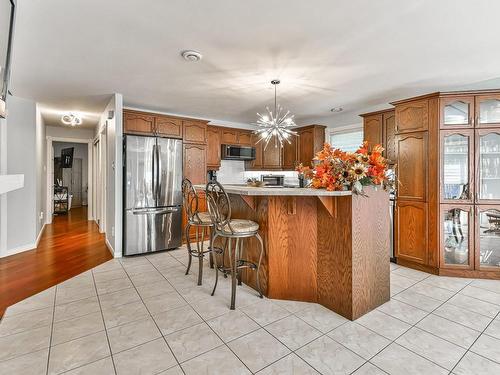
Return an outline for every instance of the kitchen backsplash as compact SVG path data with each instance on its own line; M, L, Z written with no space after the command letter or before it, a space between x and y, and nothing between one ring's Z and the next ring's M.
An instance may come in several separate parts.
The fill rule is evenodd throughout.
M221 165L219 170L217 173L217 180L222 184L243 184L247 179L252 178L260 179L260 176L264 174L277 175L284 175L285 177L284 183L287 185L298 185L298 179L297 172L293 171L245 171L244 165L244 161L221 160Z

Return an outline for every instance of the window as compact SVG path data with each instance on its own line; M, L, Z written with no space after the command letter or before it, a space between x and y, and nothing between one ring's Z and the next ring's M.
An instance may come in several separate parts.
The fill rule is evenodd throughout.
M353 152L357 150L363 141L363 128L351 128L351 129L335 131L334 129L330 134L330 138L329 141L332 146L348 152Z

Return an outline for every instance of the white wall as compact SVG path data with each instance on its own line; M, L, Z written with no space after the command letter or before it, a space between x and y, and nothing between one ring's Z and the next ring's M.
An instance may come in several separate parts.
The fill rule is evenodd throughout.
M0 256L5 256L34 248L40 226L37 219L38 215L37 207L41 207L41 202L36 202L39 196L38 191L41 187L36 185L38 181L37 162L37 154L36 103L30 100L9 96L8 101L9 110L6 128L6 134L8 141L6 146L7 170L7 174L24 174L24 188L7 193L6 206L7 217L6 228L6 248Z
M94 134L95 130L93 129L79 128L67 126L68 127L58 126L46 126L46 136L49 136L57 138L70 138L86 140L94 138Z
M62 142L58 142L54 141L53 144L54 153L54 157L60 157L62 149L74 147L74 151L73 158L82 159L82 205L88 205L87 195L88 183L88 143L78 143ZM52 174L52 182L53 180L53 172Z
M37 104L36 113L36 179L37 192L36 201L37 225L37 233L40 233L44 226L46 214L45 210L46 206L47 189L46 182L47 176L46 153L46 129L39 106Z
M104 127L106 127L107 140L106 147L106 215L105 224L106 240L115 257L122 257L122 215L123 205L122 201L123 193L123 146L122 142L123 136L122 122L123 102L122 94L114 94L102 114L96 134L99 134ZM113 110L113 118L108 120L108 113Z

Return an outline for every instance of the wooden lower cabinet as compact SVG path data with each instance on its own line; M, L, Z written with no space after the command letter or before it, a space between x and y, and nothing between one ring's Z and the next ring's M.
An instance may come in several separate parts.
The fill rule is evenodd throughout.
M475 224L474 238L475 250L475 268L479 271L489 271L500 276L500 205L476 205L475 210L474 222Z
M207 205L205 193L204 191L197 190L198 200L198 212L205 212L208 210ZM185 209L183 207L182 222L182 228L183 232L182 234L183 242L186 242L185 234L185 230L187 223L187 217ZM189 232L189 236L191 243L192 248L194 249L196 245L195 243L196 239L196 227L191 227ZM208 240L209 232L207 228L205 230L205 239ZM199 238L201 238L201 231L199 231ZM187 257L187 252L186 255Z
M459 269L474 269L474 205L440 204L440 268Z
M428 233L427 222L428 207L427 203L412 201L397 201L395 213L395 222L396 234L395 238L396 244L396 258L425 265L428 261L428 246L427 237Z

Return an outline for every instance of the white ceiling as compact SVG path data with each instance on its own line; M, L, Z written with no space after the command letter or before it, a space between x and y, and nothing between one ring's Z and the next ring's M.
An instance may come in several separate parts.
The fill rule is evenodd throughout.
M102 111L107 95L114 92L122 93L126 105L204 118L240 123L254 122L256 113L272 102L271 78L280 78L282 82L278 89L279 101L294 113L299 124L316 123L337 126L359 122L358 113L389 107L388 101L435 91L462 88L500 88L499 1L487 0L376 0L314 0L261 0L245 1L223 0L140 0L60 0L26 1L20 0L13 57L12 90L15 95L32 98L53 110L79 110L96 113ZM197 49L205 55L200 63L188 63L181 59L180 52L185 49ZM344 107L343 113L333 114L328 110L336 106Z

